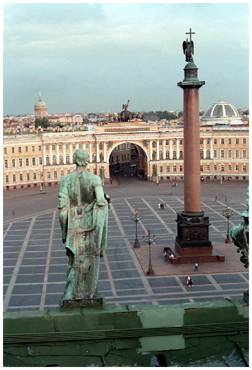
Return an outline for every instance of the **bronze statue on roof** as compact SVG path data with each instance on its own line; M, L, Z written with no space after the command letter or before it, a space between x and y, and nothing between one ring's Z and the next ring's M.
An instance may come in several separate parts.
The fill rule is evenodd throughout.
M130 101L129 98L126 104L122 104L122 109L123 111L127 111L128 109L129 103Z
M126 122L130 121L133 117L133 113L128 110L128 108L130 100L128 99L127 103L126 104L122 104L122 110L120 114L120 119L119 117L120 122Z

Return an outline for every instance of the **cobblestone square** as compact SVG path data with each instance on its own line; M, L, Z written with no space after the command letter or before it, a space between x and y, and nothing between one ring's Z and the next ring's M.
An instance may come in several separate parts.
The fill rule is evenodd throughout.
M176 213L182 209L183 203L183 198L181 194L165 195L160 194L150 195L144 194L125 197L118 196L113 199L109 215L108 247L101 264L98 292L103 296L107 305L134 304L164 304L179 303L235 297L241 297L248 286L248 274L239 261L239 257L233 244L224 245L226 226L226 221L222 213L225 203L221 200L217 201L208 196L202 196L202 208L211 219L210 238L216 248L220 247L237 256L219 265L220 270L216 269L216 264L201 264L197 273L193 272L193 265L174 266L164 261L161 252L164 246L173 247L176 234ZM9 311L34 309L39 310L57 307L64 290L67 265L67 259L61 239L57 210L50 208L21 218L7 219L4 223L4 310ZM156 235L156 240L152 247L154 268L156 275L150 278L145 275L148 246L143 240L148 228ZM132 248L135 235L135 225L132 219L133 213L136 207L142 217L139 223L139 239L141 247L138 251ZM234 216L231 220L231 226L240 222L240 214L245 205L235 198L228 202L234 212ZM185 281L188 273L192 276L194 285L190 290L186 286ZM158 202L165 201L169 206L163 210L158 208Z

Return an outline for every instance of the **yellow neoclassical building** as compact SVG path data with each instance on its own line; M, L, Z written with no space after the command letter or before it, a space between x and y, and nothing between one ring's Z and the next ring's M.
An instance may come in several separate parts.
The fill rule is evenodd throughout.
M78 148L82 148L88 151L90 158L88 170L101 176L104 182L110 181L111 175L115 176L119 173L124 174L127 168L133 168L127 175L137 175L147 180L156 182L163 181L178 181L183 179L183 127L163 127L141 121L131 121L127 122L115 122L98 127L93 131L82 131L53 133L45 132L37 134L4 136L4 190L16 188L57 184L63 176L70 172L75 167L72 163L73 153ZM229 125L211 125L201 125L200 149L201 153L201 176L205 179L217 179L221 181L227 179L234 179L239 180L248 179L249 151L249 133L248 126L243 124Z

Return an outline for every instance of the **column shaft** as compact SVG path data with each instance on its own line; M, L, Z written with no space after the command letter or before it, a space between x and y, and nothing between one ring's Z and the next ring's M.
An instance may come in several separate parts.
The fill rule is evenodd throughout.
M59 164L59 146L60 145L56 144L56 163Z
M210 158L213 159L214 158L213 153L213 138L211 138L210 141Z
M165 145L166 141L164 139L162 145L163 155L163 159L166 159L166 149Z
M63 163L66 164L66 144L62 144L63 146Z
M178 160L179 158L179 139L176 139L176 156Z
M52 149L52 144L50 144L49 147L49 162L52 166L53 162L53 158Z
M96 162L98 163L100 161L99 150L99 143L97 143L96 146Z
M149 156L151 161L153 157L152 154L152 149L153 151L152 146L152 140L150 140L149 143Z
M203 158L206 159L206 140L208 139L204 138L203 141Z
M69 143L69 158L71 164L73 161L73 154L72 143Z
M185 88L184 91L184 202L185 212L201 212L200 191L200 133L199 110L199 93L197 88Z
M107 144L108 143L104 142L104 162L107 162Z
M173 159L173 141L174 140L170 139L169 147L170 155L170 159Z
M157 152L157 156L156 157L158 161L160 157L159 154L159 149L160 151L159 146L159 140L157 140L157 144L156 148Z
M90 156L89 160L91 164L92 162L92 142L90 142L89 145L89 158Z

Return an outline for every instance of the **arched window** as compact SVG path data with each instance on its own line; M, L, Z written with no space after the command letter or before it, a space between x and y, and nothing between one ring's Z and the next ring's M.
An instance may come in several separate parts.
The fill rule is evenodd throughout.
M156 160L156 151L153 151L152 156L153 160Z
M159 155L160 160L163 160L163 152L161 151L160 150Z
M170 159L169 149L168 151L167 149L166 154L166 159Z

